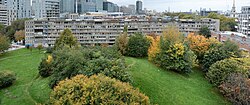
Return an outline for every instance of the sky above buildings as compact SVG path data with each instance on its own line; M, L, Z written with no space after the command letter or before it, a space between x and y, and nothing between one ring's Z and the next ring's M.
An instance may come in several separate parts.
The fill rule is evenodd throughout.
M233 0L142 0L143 2L143 8L147 8L152 10L163 11L167 10L179 12L180 11L184 12L189 11L190 11L191 8L193 11L198 10L200 10L200 8L207 8L208 11L210 7L213 10L223 10L221 11L231 10L233 4ZM250 0L236 0L236 6L237 12L240 12L241 7L244 6L250 6ZM136 0L107 0L113 2L119 5L119 6L131 4L135 4Z

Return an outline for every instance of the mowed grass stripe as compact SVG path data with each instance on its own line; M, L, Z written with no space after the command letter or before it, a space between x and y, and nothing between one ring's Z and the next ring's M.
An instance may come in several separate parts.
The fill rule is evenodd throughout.
M139 59L128 57L126 57L126 61L128 65L132 64L131 69L131 73L134 81L133 84L136 88L137 87L143 92L150 97L151 101L152 102L156 104L163 105L222 105L229 104L222 96L215 87L212 86L204 77L202 72L196 69L194 69L192 73L189 75L183 75L170 71L165 71L157 67L151 63L146 60L148 59Z

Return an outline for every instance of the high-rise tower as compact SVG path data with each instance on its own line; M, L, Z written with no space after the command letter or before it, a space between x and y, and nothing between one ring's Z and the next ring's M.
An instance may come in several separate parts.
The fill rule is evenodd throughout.
M136 2L136 10L137 14L141 14L142 12L142 6L143 8L142 3L142 1L138 0Z

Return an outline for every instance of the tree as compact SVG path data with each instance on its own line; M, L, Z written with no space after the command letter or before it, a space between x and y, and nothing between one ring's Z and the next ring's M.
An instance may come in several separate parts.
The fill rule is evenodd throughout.
M7 26L5 29L5 35L9 37L8 38L12 41L16 40L15 39L14 35L15 33L15 29L11 26Z
M10 42L8 38L6 36L0 35L0 52L4 52L4 50L8 50L8 49L10 46Z
M72 33L70 29L65 29L61 34L59 38L56 40L55 44L54 49L60 49L65 46L70 48L77 47L78 47L79 43L78 44L77 40Z
M0 24L0 34L6 34L4 32L5 28L6 27L2 24Z
M199 34L205 36L203 37L210 38L211 37L211 33L208 27L206 26L202 26L199 31Z
M153 62L157 65L158 65L166 70L171 70L183 73L187 73L191 72L191 70L194 64L193 64L196 58L195 54L190 50L186 43L184 43L184 35L182 35L179 31L177 27L173 26L168 26L166 32L165 30L160 40L160 46L159 44L160 49L160 53L158 54L156 54L155 58L153 58L155 62Z
M88 78L87 76L81 75L77 75L71 79L67 79L60 82L57 87L55 87L50 96L50 102L51 104L66 105L66 104L71 105L75 105L79 104L84 105L149 105L150 103L149 98L145 95L141 93L140 93L138 89L134 89L132 86L127 83L123 83L119 81L103 75L94 75Z
M53 73L51 78L50 87L52 88L57 85L58 82L67 78L70 78L76 75L81 74L88 76L90 76L101 73L112 78L115 78L123 82L130 82L130 76L127 71L127 67L124 60L118 52L118 51L114 49L109 47L105 48L101 47L93 47L80 49L70 48L67 47L65 48L54 51L52 55L53 55L52 69Z
M236 31L235 25L236 27L237 25L237 21L236 23L235 18L225 17L227 16L216 14L218 13L212 13L214 12L210 13L208 13L210 14L206 17L214 19L219 19L220 21L220 30L223 31Z
M156 55L160 53L160 36L156 36L155 38L152 36L147 36L148 40L150 40L151 44L150 42L150 46L148 50L148 60L152 62L156 62L154 61L156 56Z
M223 60L227 58L234 57L236 58L241 56L239 50L239 46L235 43L229 40L225 41L222 45L221 43L212 45L210 47L212 46L212 48L208 49L210 50L206 52L203 57L202 61L200 62L202 65L204 71L206 72L212 64L216 63L218 61Z
M205 36L200 35L196 35L193 33L192 33L188 35L186 39L187 42L190 48L197 56L198 60L202 60L203 57L206 51L207 52L209 49L210 45L210 41L209 39L204 37Z
M128 42L127 53L125 53L129 56L136 57L143 57L147 56L148 50L150 43L145 36L140 33L136 33L136 34L130 37Z
M127 54L126 53L128 43L128 39L127 34L125 31L124 33L117 37L115 44L115 45L120 53L123 55Z
M207 17L209 18L216 19L221 19L220 15L214 12L210 12L212 13L209 13Z
M14 36L16 41L19 41L24 40L25 36L25 31L23 30L19 30L21 31L17 31Z
M4 28L4 30L2 30L2 33L7 36L8 36L11 41L18 41L16 40L15 40L15 36L14 36L16 32L16 31L25 30L25 21L29 19L18 19L20 20L13 21L11 25Z

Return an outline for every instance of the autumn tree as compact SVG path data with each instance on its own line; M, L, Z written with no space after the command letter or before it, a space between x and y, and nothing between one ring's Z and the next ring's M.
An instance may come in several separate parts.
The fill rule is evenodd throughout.
M24 40L25 36L25 31L23 30L19 30L21 31L17 31L14 35L16 41L19 41Z
M9 37L3 36L5 35L0 35L0 52L4 52L4 50L8 50L8 49L10 46L10 42L8 38Z
M67 47L71 48L76 47L78 47L79 43L78 44L77 40L74 35L73 35L71 30L69 29L65 29L61 34L59 38L56 40L55 44L54 49L61 49L61 48L66 46Z
M147 36L147 39L150 40L150 46L148 50L148 60L152 62L155 62L152 60L155 60L156 55L160 53L160 36L155 36L157 37L151 36Z
M209 39L204 37L205 36L200 35L196 35L193 33L192 33L188 35L186 39L187 42L190 48L197 56L197 57L199 60L203 58L204 53L209 50L210 44L210 43Z
M191 69L194 64L194 62L196 58L195 54L191 51L184 41L184 35L182 35L179 31L177 27L173 26L168 26L166 31L164 31L162 36L160 40L160 53L158 54L155 55L157 56L153 59L156 59L154 63L167 70L171 70L183 73L187 73L191 72Z
M127 34L128 30L128 26L126 24L124 27L123 33L116 38L115 46L119 52L123 55L127 54L126 53L128 41L128 35Z
M73 78L64 80L59 82L58 86L55 87L50 96L50 103L53 105L84 105L150 105L150 102L148 97L142 93L137 89L136 89L129 84L128 83L124 83L115 79L110 78L103 75L95 75L88 77L84 75L78 75L74 77Z

